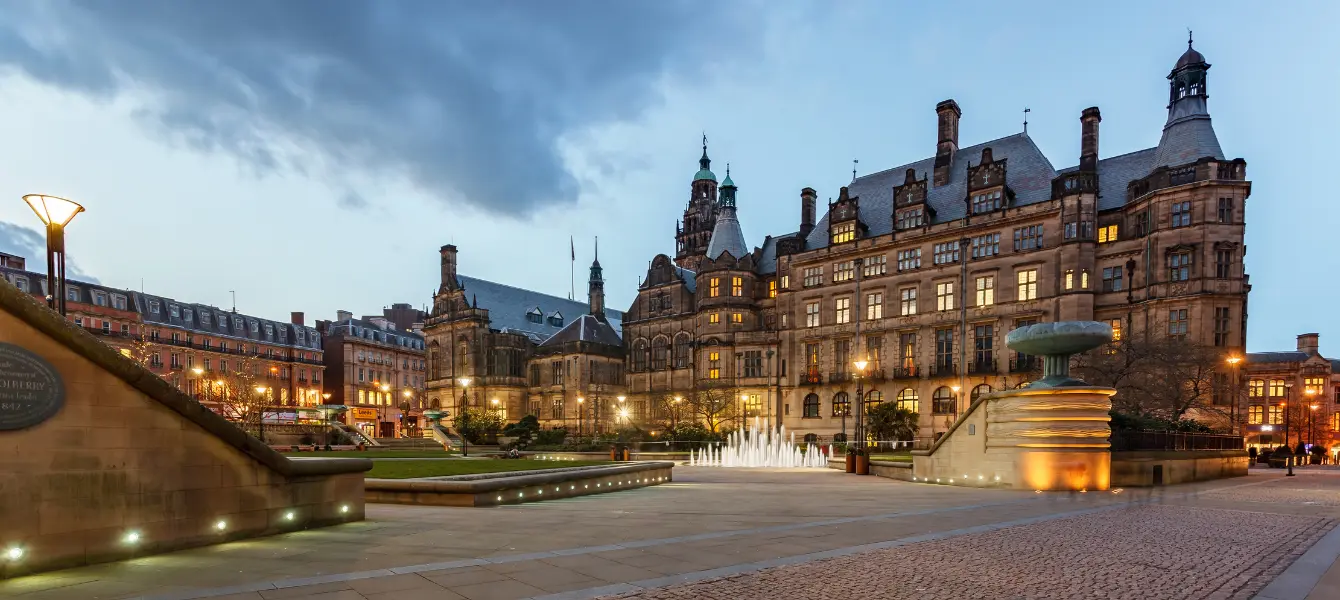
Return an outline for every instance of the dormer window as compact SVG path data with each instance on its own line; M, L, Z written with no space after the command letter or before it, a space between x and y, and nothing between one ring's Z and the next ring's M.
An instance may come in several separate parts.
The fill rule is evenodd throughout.
M535 307L526 313L526 317L528 322L534 323L538 324L543 322L543 314L539 308Z
M972 210L973 214L981 214L997 210L1003 207L1003 202L1002 193L999 189L991 192L986 192L975 194L972 198Z
M856 238L856 222L849 222L834 226L832 230L832 244L839 244L854 241Z
M183 309L183 317L185 321L189 322L193 321L194 314L192 309Z
M112 304L113 308L120 310L125 310L127 306L127 300L125 296L113 294L112 299Z
M268 323L265 327L265 334L268 338L268 336L273 336L274 333L273 326L269 324Z
M200 318L201 324L206 325L211 325L211 317L209 313L201 312Z
M896 229L903 230L921 227L924 223L924 211L922 207L913 208L901 211L897 214L897 218Z
M160 311L160 303L156 300L150 300L148 303L150 312L153 314L158 314Z
M22 291L28 294L30 290L27 278L22 276L16 277L13 281L15 286L21 291Z
M176 305L169 305L169 313L172 318L180 318L180 308Z
M240 332L244 330L243 318L239 317L234 317L234 328Z
M548 321L549 325L556 327L561 327L564 321L563 317L560 313L556 311L548 316Z
M66 297L68 301L76 302L80 302L80 293L79 288L72 286L67 286Z
M252 320L248 323L250 324L250 329L251 333L256 334L254 333L259 333L259 326L258 321Z
M98 306L107 306L107 297L106 293L99 291L95 291L92 293L93 299L93 303Z

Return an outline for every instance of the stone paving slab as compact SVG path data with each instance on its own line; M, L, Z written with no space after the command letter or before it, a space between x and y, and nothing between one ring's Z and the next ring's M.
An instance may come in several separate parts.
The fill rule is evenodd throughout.
M1284 478L1273 474L1165 489L1067 495L922 485L828 471L794 472L678 468L675 484L622 494L490 509L369 505L369 520L330 530L311 531L0 582L0 597L38 600L147 598L173 600L207 597L265 600L288 597L327 600L443 598L481 600L592 598L603 595L672 593L724 576L731 582L775 571L848 561L867 566L884 553L930 552L951 567L970 558L975 568L996 571L995 561L1003 561L1008 585L1026 586L1030 576L1056 575L1054 563L1091 565L1095 574L1114 564L1126 565L1145 580L1164 582L1153 560L1188 560L1217 569L1231 569L1273 542L1279 560L1253 572L1238 570L1237 590L1262 585L1301 553L1340 513L1340 508L1313 499L1340 490L1340 476ZM911 580L933 586L920 596L889 595L906 591L883 576L879 590L859 592L869 598L931 597L956 583L935 578L939 564L914 569ZM1087 588L1066 588L1072 598L1106 598L1126 572L1092 576ZM1110 534L1121 533L1153 550L1132 560ZM1234 535L1219 534L1226 514L1232 516ZM1108 562L1092 558L1108 554L1125 558ZM840 597L832 585L821 596Z

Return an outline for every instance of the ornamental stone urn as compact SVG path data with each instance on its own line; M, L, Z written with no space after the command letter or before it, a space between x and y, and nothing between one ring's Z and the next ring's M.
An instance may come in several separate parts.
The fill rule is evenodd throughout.
M1112 340L1113 329L1107 324L1091 321L1070 321L1068 322L1040 323L1015 329L1007 334L1006 343L1008 347L1024 354L1043 357L1043 378L1029 384L1029 389L1085 386L1089 384L1069 376L1069 362L1071 356L1097 348Z

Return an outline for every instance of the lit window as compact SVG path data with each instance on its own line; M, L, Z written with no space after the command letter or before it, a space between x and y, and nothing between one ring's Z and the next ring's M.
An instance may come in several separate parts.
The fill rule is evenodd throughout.
M1118 224L1111 224L1099 228L1098 233L1098 243L1109 243L1117 241L1118 237Z
M819 310L819 302L811 302L806 304L806 327L817 327L820 325Z
M975 282L976 286L976 306L980 307L985 306L989 306L994 304L994 276L983 276L976 278Z
M720 321L719 317L721 316L717 313L710 313L709 316L709 324L718 324Z
M709 283L709 297L719 297L719 278L710 278Z
M1122 321L1119 319L1108 320L1109 327L1110 326L1113 332L1112 339L1113 342L1119 342L1122 338Z
M1269 408L1269 423L1273 425L1278 425L1284 423L1283 412L1283 407L1278 405L1271 405Z
M863 276L868 277L882 275L886 274L887 258L884 254L877 256L866 258L863 263Z
M937 309L938 311L954 310L954 286L952 282L936 283Z
M1089 274L1087 269L1081 271L1080 284L1080 289L1089 289Z
M1283 379L1271 379L1269 382L1269 396L1275 398L1281 398L1285 396L1285 383Z
M1264 397L1265 395L1266 384L1264 380L1258 379L1251 379L1248 385L1248 397L1253 398Z
M1037 269L1022 270L1017 272L1017 297L1018 301L1024 301L1035 300L1037 297Z
M1074 270L1066 270L1064 273L1064 286L1066 290L1071 290L1074 286Z
M731 313L731 322L735 324L742 324L742 313Z
M743 286L741 277L733 277L732 280L731 295L737 297L743 295Z
M835 301L835 323L840 324L849 323L851 319L850 302L851 298L837 298Z
M803 287L814 287L822 284L823 280L823 271L822 267L808 267L803 270Z
M1258 405L1253 405L1249 407L1248 424L1262 424L1264 419L1264 406ZM1336 416L1340 416L1339 412Z
M835 226L832 231L832 244L839 244L855 240L856 226L856 222L849 222Z
M866 294L867 320L877 320L883 318L882 301L882 292L875 292Z
M833 282L843 282L853 280L855 270L854 265L854 261L847 261L834 264Z
M905 288L900 291L900 314L906 316L915 315L917 311L917 292L916 288Z
M710 379L720 379L720 356L718 352L713 351L709 353L708 361L709 363L709 371L708 375Z
M777 296L777 292L778 284L777 280L773 279L768 282L768 298L774 298Z

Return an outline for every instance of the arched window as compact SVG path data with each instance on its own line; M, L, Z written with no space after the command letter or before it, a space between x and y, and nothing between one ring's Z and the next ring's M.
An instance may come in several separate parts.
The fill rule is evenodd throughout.
M882 396L882 392L875 390L871 390L865 394L865 414L868 415L875 407L883 402Z
M428 370L427 377L430 381L441 377L441 371L439 363L441 353L440 346L436 339L428 347L426 354L426 359Z
M843 416L850 416L851 412L850 402L848 394L844 391L840 391L835 394L832 401L833 415L838 417Z
M989 384L980 384L972 389L971 394L971 399L974 403L981 395L992 393L993 389Z
M686 333L680 332L675 338L673 351L674 355L673 364L674 368L688 368L690 360L690 336Z
M804 436L804 443L817 443L818 435L813 433L809 433Z
M803 418L819 418L819 407L820 401L818 395L814 393L810 393L804 398L803 409Z
M945 386L941 386L933 392L933 414L953 414L957 412L956 402L953 391L949 388Z
M833 435L833 443L847 443L847 434L839 432Z
M651 348L651 360L650 362L652 370L663 370L667 367L668 341L664 336L659 336L653 340Z
M639 339L634 342L632 353L633 363L632 370L636 372L646 371L647 365L647 352L648 347L646 339Z
M917 392L914 388L904 388L897 396L896 400L898 407L909 411L913 413L919 413L919 400Z
M463 339L458 343L457 358L457 376L463 376L469 373L469 345L468 341Z
M430 399L430 408L432 409L441 410L441 404L439 399L435 397Z

